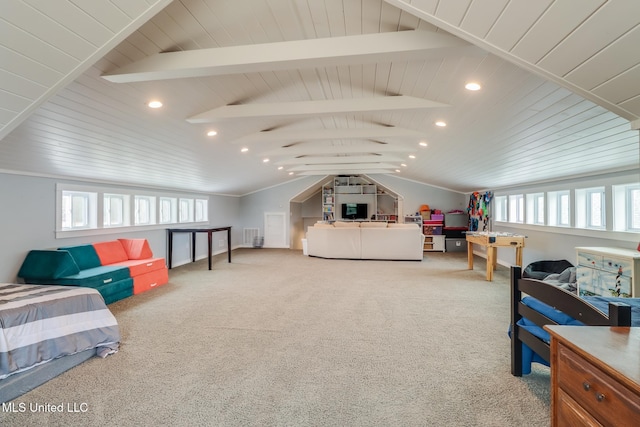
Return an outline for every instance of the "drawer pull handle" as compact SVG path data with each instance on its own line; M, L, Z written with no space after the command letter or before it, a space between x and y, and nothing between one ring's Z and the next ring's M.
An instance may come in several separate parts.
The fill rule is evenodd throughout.
M587 381L583 382L583 388L585 391L589 391L590 389L590 385Z
M605 395L601 393L596 393L596 399L599 403L600 402L604 401L605 397Z

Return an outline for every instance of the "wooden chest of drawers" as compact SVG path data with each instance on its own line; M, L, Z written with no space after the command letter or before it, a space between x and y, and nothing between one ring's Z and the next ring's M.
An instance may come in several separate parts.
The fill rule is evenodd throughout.
M640 425L640 328L569 326L546 326L552 337L551 344L551 426L625 426Z

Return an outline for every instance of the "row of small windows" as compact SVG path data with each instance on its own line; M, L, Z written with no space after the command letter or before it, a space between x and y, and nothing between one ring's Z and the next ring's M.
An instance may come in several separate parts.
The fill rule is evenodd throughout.
M76 191L62 191L61 202L61 230L77 230L103 228L183 223L204 222L208 221L208 200L197 198L167 197L158 197L154 196Z
M571 203L572 194L569 190L527 194L515 194L495 197L495 221L526 224L581 228L586 229L603 230L607 229L607 212L606 205L607 197L605 186L574 190L573 195L574 204ZM611 223L611 230L617 231L640 232L640 184L634 184L615 185L611 187L611 201L613 205ZM572 217L572 206L575 212Z

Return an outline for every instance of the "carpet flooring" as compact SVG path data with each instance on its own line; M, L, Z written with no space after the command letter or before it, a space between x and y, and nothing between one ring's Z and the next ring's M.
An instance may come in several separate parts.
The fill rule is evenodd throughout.
M484 281L484 259L477 259L475 271L467 270L465 253L426 253L423 262L329 260L303 256L301 252L284 249L235 249L232 263L226 263L226 253L215 257L213 270L208 271L205 260L171 269L168 285L109 305L118 320L123 338L119 353L104 359L93 358L13 401L26 407L26 412L0 411L0 424L15 426L31 425L206 426L549 426L549 369L535 366L533 374L520 378L511 376L508 336L509 308L508 269L499 266L493 282ZM28 410L33 404L70 405L83 411L46 412Z

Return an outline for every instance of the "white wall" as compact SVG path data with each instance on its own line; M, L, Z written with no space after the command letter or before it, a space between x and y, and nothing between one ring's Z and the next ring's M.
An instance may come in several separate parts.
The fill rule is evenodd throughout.
M403 199L404 212L399 212L399 215L412 215L419 211L420 205L427 204L432 209L439 209L445 212L457 209L466 209L467 203L467 195L457 192L416 182L398 177L394 175L370 175L370 178L402 197Z
M612 231L610 221L608 225L608 231L586 230L582 229L538 226L527 224L492 223L492 231L508 232L527 236L523 253L523 267L534 261L542 260L565 259L576 265L576 254L575 247L581 246L612 247L635 249L640 241L640 233L625 233ZM533 185L517 187L495 191L494 196L566 190L604 186L608 189L612 185L640 182L640 171L626 171L570 180L550 182L540 185ZM498 262L503 265L510 265L515 263L515 250L508 248L498 248ZM612 218L612 198L607 195L607 217ZM473 251L484 256L484 251L477 247ZM577 208L572 205L572 211Z
M2 227L0 242L0 282L16 282L18 271L28 251L34 249L43 249L110 240L120 237L148 239L153 253L161 257L167 257L167 234L165 228L143 231L136 230L124 232L116 231L112 234L103 234L95 236L62 238L55 237L56 200L56 183L63 183L92 186L96 183L0 173L0 198L2 205L0 212L0 223ZM209 217L212 225L233 226L232 244L239 242L238 233L239 199L234 197L212 195L209 199ZM188 238L186 234L175 239L174 266L190 260ZM196 257L201 258L206 257L207 250L206 239L199 236ZM118 188L118 185L108 185L109 188ZM147 191L160 191L153 189L141 189ZM222 234L224 239L226 249L226 235ZM130 190L136 187L122 187ZM175 194L176 190L166 190Z

